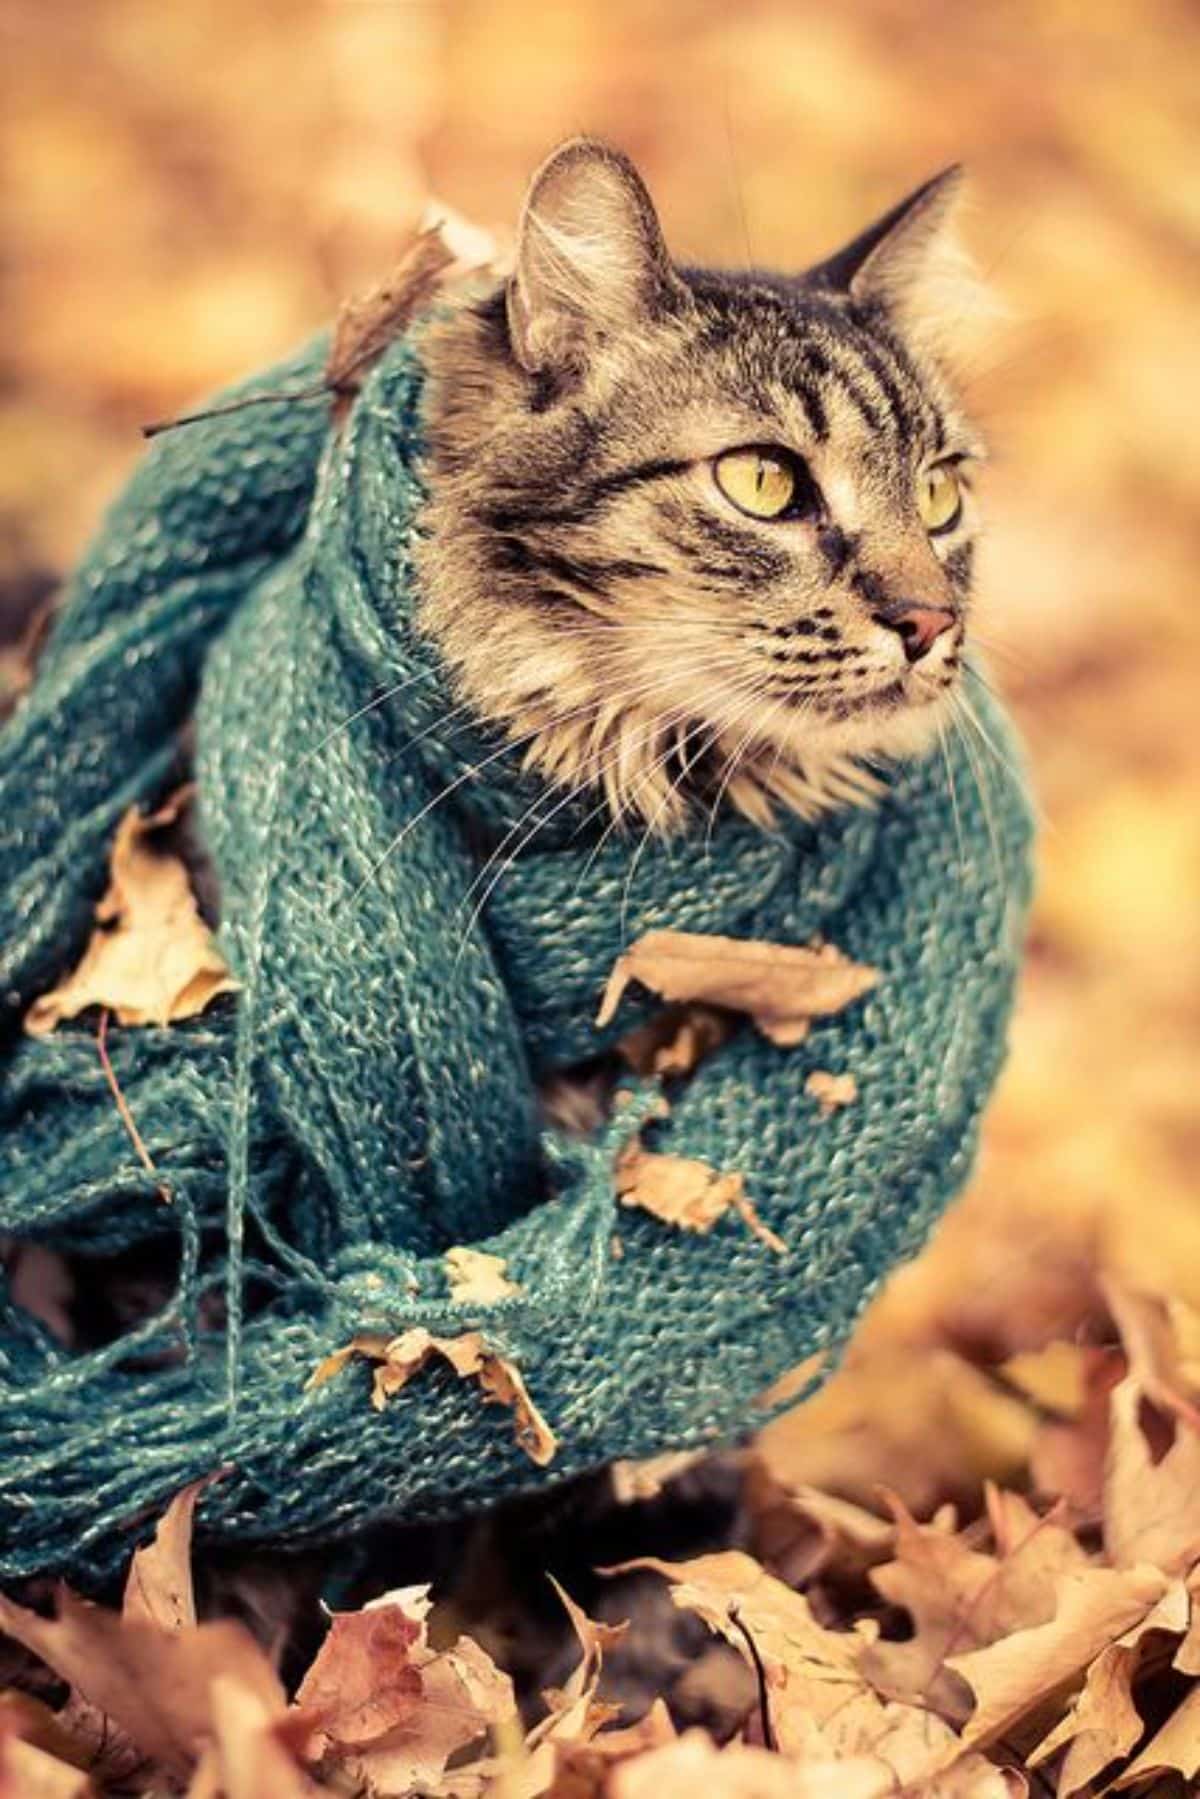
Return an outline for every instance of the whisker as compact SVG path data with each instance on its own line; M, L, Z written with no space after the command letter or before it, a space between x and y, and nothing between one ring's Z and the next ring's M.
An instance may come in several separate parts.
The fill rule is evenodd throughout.
M582 792L601 781L604 773L616 766L628 747L622 742L614 752L589 771L587 779L572 785L546 816L535 823L531 831L504 856L504 850L548 796L540 793L510 829L471 883L462 903L466 903L499 858L503 857L467 921L460 950L500 879L528 848L538 833L574 799ZM686 718L693 702L689 701L665 719L649 719L641 734L650 738L664 730L670 730ZM621 821L621 814L615 811L612 820L591 853L580 879L589 871L605 842ZM680 672L677 667L669 674L634 696L638 698L671 684ZM606 794L581 822L581 829L612 804ZM693 671L699 676L709 671L702 665ZM643 771L643 779L651 771ZM672 752L668 749L664 761Z
M945 721L939 717L937 728L939 746L946 772L957 846L958 861L960 872L965 875L966 870L965 847L956 781L948 743Z

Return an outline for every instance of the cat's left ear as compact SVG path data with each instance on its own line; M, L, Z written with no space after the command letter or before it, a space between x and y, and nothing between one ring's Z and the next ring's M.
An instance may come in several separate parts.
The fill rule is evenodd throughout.
M549 157L533 178L519 225L515 269L508 289L508 317L515 358L530 372L560 374L579 371L599 344L681 304L687 291L673 271L651 199L632 162L621 153L592 139L578 138L563 145Z
M905 336L930 349L943 345L967 321L996 310L957 234L957 217L966 181L962 165L953 165L923 184L832 257L811 270L806 278L810 284L845 294L856 301L880 304Z

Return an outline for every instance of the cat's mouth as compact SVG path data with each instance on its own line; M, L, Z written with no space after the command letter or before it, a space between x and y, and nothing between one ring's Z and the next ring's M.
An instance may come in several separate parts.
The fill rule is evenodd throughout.
M904 710L913 710L926 707L944 695L951 683L949 679L933 682L926 678L909 675L898 677L865 693L842 697L824 704L817 703L814 708L838 723L868 715L889 714Z

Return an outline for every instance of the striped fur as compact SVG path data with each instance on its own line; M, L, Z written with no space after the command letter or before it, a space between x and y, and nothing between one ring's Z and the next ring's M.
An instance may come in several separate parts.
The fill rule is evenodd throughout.
M961 474L980 447L958 404L921 291L943 294L953 176L930 184L844 253L801 277L674 268L668 261L647 192L623 156L582 140L551 157L530 191L513 278L428 327L430 486L422 548L423 627L436 638L466 704L526 743L526 761L558 784L598 789L614 812L662 830L721 797L765 824L779 803L806 815L871 794L873 762L924 750L943 722L959 672L971 585L975 510L968 490L959 526L936 539L925 532L916 509L917 478L932 462L955 457ZM727 448L779 444L804 459L821 498L818 517L763 523L734 510L715 485L712 460ZM956 622L921 662L908 666L900 640L876 615L900 602L952 610Z

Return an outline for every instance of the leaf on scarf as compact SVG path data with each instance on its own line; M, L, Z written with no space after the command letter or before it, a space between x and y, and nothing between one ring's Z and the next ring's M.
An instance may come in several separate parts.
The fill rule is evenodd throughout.
M191 1539L196 1502L210 1481L203 1479L184 1487L173 1499L158 1526L153 1542L135 1552L127 1577L121 1615L127 1620L153 1623L174 1632L194 1627L197 1621L191 1571Z
M1053 1616L1049 1622L1015 1632L986 1647L948 1657L947 1665L969 1683L976 1701L974 1711L961 1736L965 1745L983 1745L996 1741L1068 1683L1078 1679L1101 1652L1147 1615L1163 1596L1170 1582L1156 1567L1140 1566L1121 1570L1094 1567L1061 1576L1055 1584Z
M34 1036L47 1034L62 1020L75 1017L91 1007L107 1008L121 1025L165 1025L197 1015L219 996L239 988L199 913L183 860L159 839L164 829L177 821L190 800L190 790L184 788L153 815L144 816L133 807L119 824L111 854L109 887L94 910L97 923L79 965L59 985L33 1002L25 1018L25 1029Z
M1200 1435L1181 1418L1166 1421L1174 1439L1157 1459L1141 1419L1145 1393L1136 1375L1130 1374L1114 1388L1110 1401L1111 1431L1104 1473L1104 1542L1112 1563L1121 1569L1145 1561L1172 1572L1182 1568L1200 1556Z
M506 1276L506 1259L466 1247L456 1246L446 1251L444 1257L450 1288L450 1299L459 1304L490 1305L519 1294L523 1290Z
M624 1150L616 1163L616 1186L622 1205L647 1211L664 1223L698 1234L707 1234L728 1210L734 1210L752 1232L778 1255L787 1255L787 1244L760 1219L745 1191L741 1173L720 1173L702 1161L648 1151L635 1142Z
M393 1338L381 1333L363 1333L324 1359L309 1378L306 1390L315 1389L334 1377L356 1355L376 1363L371 1400L377 1411L435 1356L447 1360L459 1377L476 1379L488 1399L513 1409L518 1444L540 1467L548 1464L558 1451L557 1439L531 1398L518 1369L510 1360L489 1348L477 1330L451 1338L436 1337L418 1325Z
M855 1077L849 1073L836 1074L823 1070L814 1070L807 1077L804 1087L805 1092L817 1102L822 1117L828 1117L834 1112L855 1102L858 1097L858 1086Z
M669 1002L703 1001L748 1014L762 1033L778 1046L791 1046L803 1041L814 1018L836 1014L878 984L878 971L852 961L831 944L794 946L697 933L662 930L645 934L616 960L595 1022L601 1028L611 1020L628 985L634 980Z
M705 1005L672 1006L626 1034L615 1047L630 1068L640 1075L679 1078L692 1074L703 1059L728 1040L734 1027L727 1015Z
M446 272L455 261L455 253L446 242L439 223L420 229L404 249L387 277L372 288L344 303L339 313L324 373L326 386L334 393L334 423L342 421L371 368L434 296Z
M1073 1799L1084 1794L1106 1766L1130 1753L1144 1733L1145 1724L1133 1699L1132 1685L1154 1637L1180 1637L1188 1627L1189 1597L1182 1581L1173 1583L1149 1613L1097 1656L1086 1672L1084 1683L1064 1717L1030 1755L1029 1766L1039 1767L1066 1744L1068 1749L1057 1778L1058 1799Z

